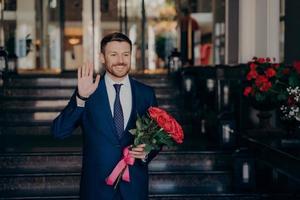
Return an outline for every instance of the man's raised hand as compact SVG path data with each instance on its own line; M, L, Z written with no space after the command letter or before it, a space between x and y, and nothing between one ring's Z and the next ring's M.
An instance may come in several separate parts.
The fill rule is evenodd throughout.
M78 68L78 74L77 79L78 77L77 86L79 95L83 97L87 98L95 91L98 86L100 79L100 75L97 75L94 83L93 78L93 65L90 63L88 63L82 66L83 67Z

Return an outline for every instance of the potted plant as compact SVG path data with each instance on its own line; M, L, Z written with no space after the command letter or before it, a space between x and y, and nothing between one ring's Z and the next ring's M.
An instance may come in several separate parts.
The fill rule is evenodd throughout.
M279 107L282 102L287 98L288 94L286 90L288 79L289 68L284 65L285 64L276 63L274 58L271 62L271 58L258 58L254 57L249 63L248 61L247 68L245 74L246 78L244 91L243 93L252 107L259 111L258 116L260 120L260 128L269 128L271 127L270 123L271 111Z

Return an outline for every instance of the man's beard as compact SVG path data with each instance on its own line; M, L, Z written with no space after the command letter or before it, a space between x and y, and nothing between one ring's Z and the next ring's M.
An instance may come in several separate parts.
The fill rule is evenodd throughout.
M106 66L105 65L106 71L107 71L114 76L120 78L122 78L128 74L130 70L130 66L129 68L128 65L124 63L117 63L119 64L114 64L109 68ZM116 72L118 71L113 69L117 66L121 66L127 68L127 71L121 74L119 74Z

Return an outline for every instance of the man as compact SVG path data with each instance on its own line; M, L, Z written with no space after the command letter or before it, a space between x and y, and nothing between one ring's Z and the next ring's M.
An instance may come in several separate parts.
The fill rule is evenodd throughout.
M133 165L129 166L130 182L120 181L116 189L112 186L106 184L105 180L110 174L119 161L122 159L123 149L133 143L133 137L128 130L134 128L137 115L143 116L150 106L157 106L154 90L150 87L143 84L135 80L128 76L130 70L132 45L130 39L125 35L121 33L113 33L104 37L101 42L101 53L100 58L105 67L106 71L103 79L98 74L93 82L93 68L91 64L82 67L78 69L78 82L77 89L66 107L54 121L52 127L52 131L55 137L62 138L68 137L79 124L82 128L84 138L83 151L82 174L80 192L80 198L86 200L143 200L148 199L148 164L157 153L154 151L147 155L144 151L144 143L132 149L128 153L136 159Z

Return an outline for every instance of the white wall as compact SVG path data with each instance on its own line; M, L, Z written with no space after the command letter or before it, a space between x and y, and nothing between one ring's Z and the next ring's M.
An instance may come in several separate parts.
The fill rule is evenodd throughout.
M253 56L262 57L267 57L276 58L277 61L279 61L279 36L280 30L279 23L280 17L279 8L280 0L240 0L239 3L239 63L244 63L250 60Z
M27 56L26 54L26 36L30 34L29 38L33 41L35 41L36 37L35 31L36 33L35 6L35 0L17 0L16 22L16 53L18 57L18 68L21 69L34 69L36 66L36 53L34 45L31 46L31 50Z

